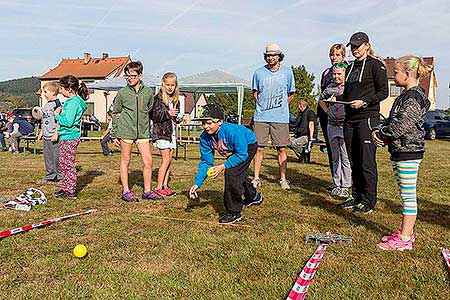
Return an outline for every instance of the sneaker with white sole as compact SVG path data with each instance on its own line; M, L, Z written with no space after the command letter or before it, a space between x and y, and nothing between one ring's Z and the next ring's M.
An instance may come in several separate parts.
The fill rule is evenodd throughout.
M258 178L256 178L251 181L251 182L254 188L261 187L262 183L260 179Z
M341 192L341 188L340 187L336 187L330 192L331 196L339 196Z
M283 190L289 190L291 189L289 185L290 182L289 181L285 179L286 180L280 180L280 185Z
M224 224L232 224L238 222L242 220L242 217L240 213L230 213L226 214L219 219L219 223Z
M389 235L383 236L381 239L381 241L386 242L397 237L400 237L401 231L401 229L398 230L394 232ZM415 233L411 234L411 240L414 244L415 239Z
M376 245L381 249L384 250L396 250L400 251L409 250L413 250L413 243L411 238L409 241L403 241L399 236L391 239L385 242L382 242Z
M341 198L348 198L350 195L349 189L347 188L342 188L341 187L340 192L337 196Z
M251 200L244 199L244 206L245 204L248 208L249 207L253 205L258 205L262 204L263 200L263 198L260 192L256 192L256 193L253 199Z

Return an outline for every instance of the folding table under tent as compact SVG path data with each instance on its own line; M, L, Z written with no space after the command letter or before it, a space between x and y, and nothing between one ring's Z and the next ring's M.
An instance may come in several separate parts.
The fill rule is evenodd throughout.
M241 124L242 113L244 94L246 92L251 92L251 87L250 82L225 72L218 70L214 70L206 72L195 74L179 79L178 82L180 92L193 93L195 103L196 103L201 94L229 93L230 94L238 94L238 123ZM122 77L117 77L88 84L88 88L95 89L112 91L116 91L125 86L127 81ZM149 76L143 75L143 80L145 85L154 89L155 90L159 89L161 79L155 76Z

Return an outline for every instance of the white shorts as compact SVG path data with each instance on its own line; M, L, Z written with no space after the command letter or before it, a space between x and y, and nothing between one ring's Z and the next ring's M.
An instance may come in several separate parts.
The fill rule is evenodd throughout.
M172 139L172 141L170 141L162 139L156 140L153 145L157 148L162 150L163 149L176 149L176 141L173 136Z

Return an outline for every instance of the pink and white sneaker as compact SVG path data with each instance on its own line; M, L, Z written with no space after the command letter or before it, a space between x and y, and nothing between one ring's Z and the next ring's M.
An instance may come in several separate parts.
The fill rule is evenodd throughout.
M165 186L164 185L163 190L167 197L171 197L176 195L176 192L172 190L169 186Z
M396 250L400 251L409 250L413 250L413 243L411 238L409 241L405 242L398 236L399 237L394 237L389 240L388 241L377 244L378 248L382 249L383 250Z
M400 228L399 230L398 230L394 232L389 235L383 236L381 239L381 241L386 242L392 239L397 237L400 238L401 230ZM411 240L414 244L415 240L415 236L414 232L411 236Z

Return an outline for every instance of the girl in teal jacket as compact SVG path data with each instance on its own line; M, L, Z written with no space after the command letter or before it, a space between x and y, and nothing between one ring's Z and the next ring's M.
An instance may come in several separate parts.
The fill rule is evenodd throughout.
M60 182L60 191L55 193L55 198L66 199L76 199L76 182L77 178L76 169L76 154L77 148L80 142L80 124L83 114L87 108L85 102L88 98L89 93L85 84L79 82L78 78L72 75L68 75L60 79L61 92L64 97L68 98L64 103L61 111L61 107L55 110L55 120L59 123L58 132L60 140L60 163L59 167L62 178Z

